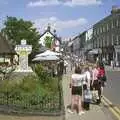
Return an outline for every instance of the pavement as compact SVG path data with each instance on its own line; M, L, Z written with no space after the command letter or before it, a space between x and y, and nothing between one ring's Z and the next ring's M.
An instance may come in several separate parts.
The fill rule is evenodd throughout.
M103 104L99 105L95 105L91 104L90 106L90 110L89 111L85 111L85 114L84 114L80 116L76 113L72 114L68 113L67 108L68 104L69 106L71 102L71 88L69 88L69 85L72 72L70 71L68 71L67 74L66 73L63 77L63 84L62 82L63 86L63 93L64 97L65 111L65 120L113 120L113 119L108 111L107 111L103 108Z

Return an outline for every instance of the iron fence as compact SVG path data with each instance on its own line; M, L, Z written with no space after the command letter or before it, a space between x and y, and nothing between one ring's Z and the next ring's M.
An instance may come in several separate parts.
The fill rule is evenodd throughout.
M16 111L21 111L25 112L23 111L38 112L48 112L50 113L57 112L61 111L61 101L59 97L59 94L54 96L43 96L45 97L39 96L26 96L28 95L22 96L13 96L15 97L8 95L10 94L4 95L5 94L0 94L0 107L1 105L0 110L1 108L4 109L10 109Z

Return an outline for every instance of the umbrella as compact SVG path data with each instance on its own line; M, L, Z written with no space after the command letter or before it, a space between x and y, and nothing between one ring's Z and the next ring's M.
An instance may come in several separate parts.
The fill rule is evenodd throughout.
M54 61L59 60L59 57L55 56L40 56L35 58L31 61Z
M55 52L48 50L46 50L46 51L40 54L36 55L36 57L47 56L60 56L62 54L60 53Z

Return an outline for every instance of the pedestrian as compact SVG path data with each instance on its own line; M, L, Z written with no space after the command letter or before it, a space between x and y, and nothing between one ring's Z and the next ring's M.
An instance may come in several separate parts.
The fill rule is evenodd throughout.
M64 62L64 73L66 74L67 73L67 69L68 63L65 59Z
M114 70L115 64L114 60L111 60L111 66Z
M85 75L87 82L86 80L87 88L90 89L90 87L91 75L90 70L88 66L86 66L85 69L84 75Z
M99 71L98 72L98 67L95 63L93 70L92 71L92 84L93 90L97 91L97 99L96 97L97 101L96 99L98 105L100 102L100 91L101 87L99 83L98 77Z
M99 66L98 73L98 78L100 81L101 86L101 90L100 94L101 92L101 98L103 94L103 88L105 87L105 83L107 79L105 73L105 71L104 66Z
M91 75L90 71L88 66L85 66L84 77L83 88L83 92L84 100L83 105L85 110L89 110L90 109L90 105L91 99L92 98L91 95L90 87Z
M71 109L72 110L68 109L68 112L73 113L74 113L74 106L76 105L78 110L79 111L77 111L79 115L85 114L84 113L82 105L82 81L84 77L82 73L81 74L81 70L80 67L76 67L78 68L75 68L75 72L76 73L72 74L71 79L71 84L70 82L71 86L72 99L71 104Z

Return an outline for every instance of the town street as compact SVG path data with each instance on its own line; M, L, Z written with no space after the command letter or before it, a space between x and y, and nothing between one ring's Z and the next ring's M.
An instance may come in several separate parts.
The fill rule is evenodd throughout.
M110 71L106 71L107 79L107 84L104 90L104 96L112 102L113 104L114 105L120 108L120 92L119 94L120 90L120 71L112 71L108 70Z

